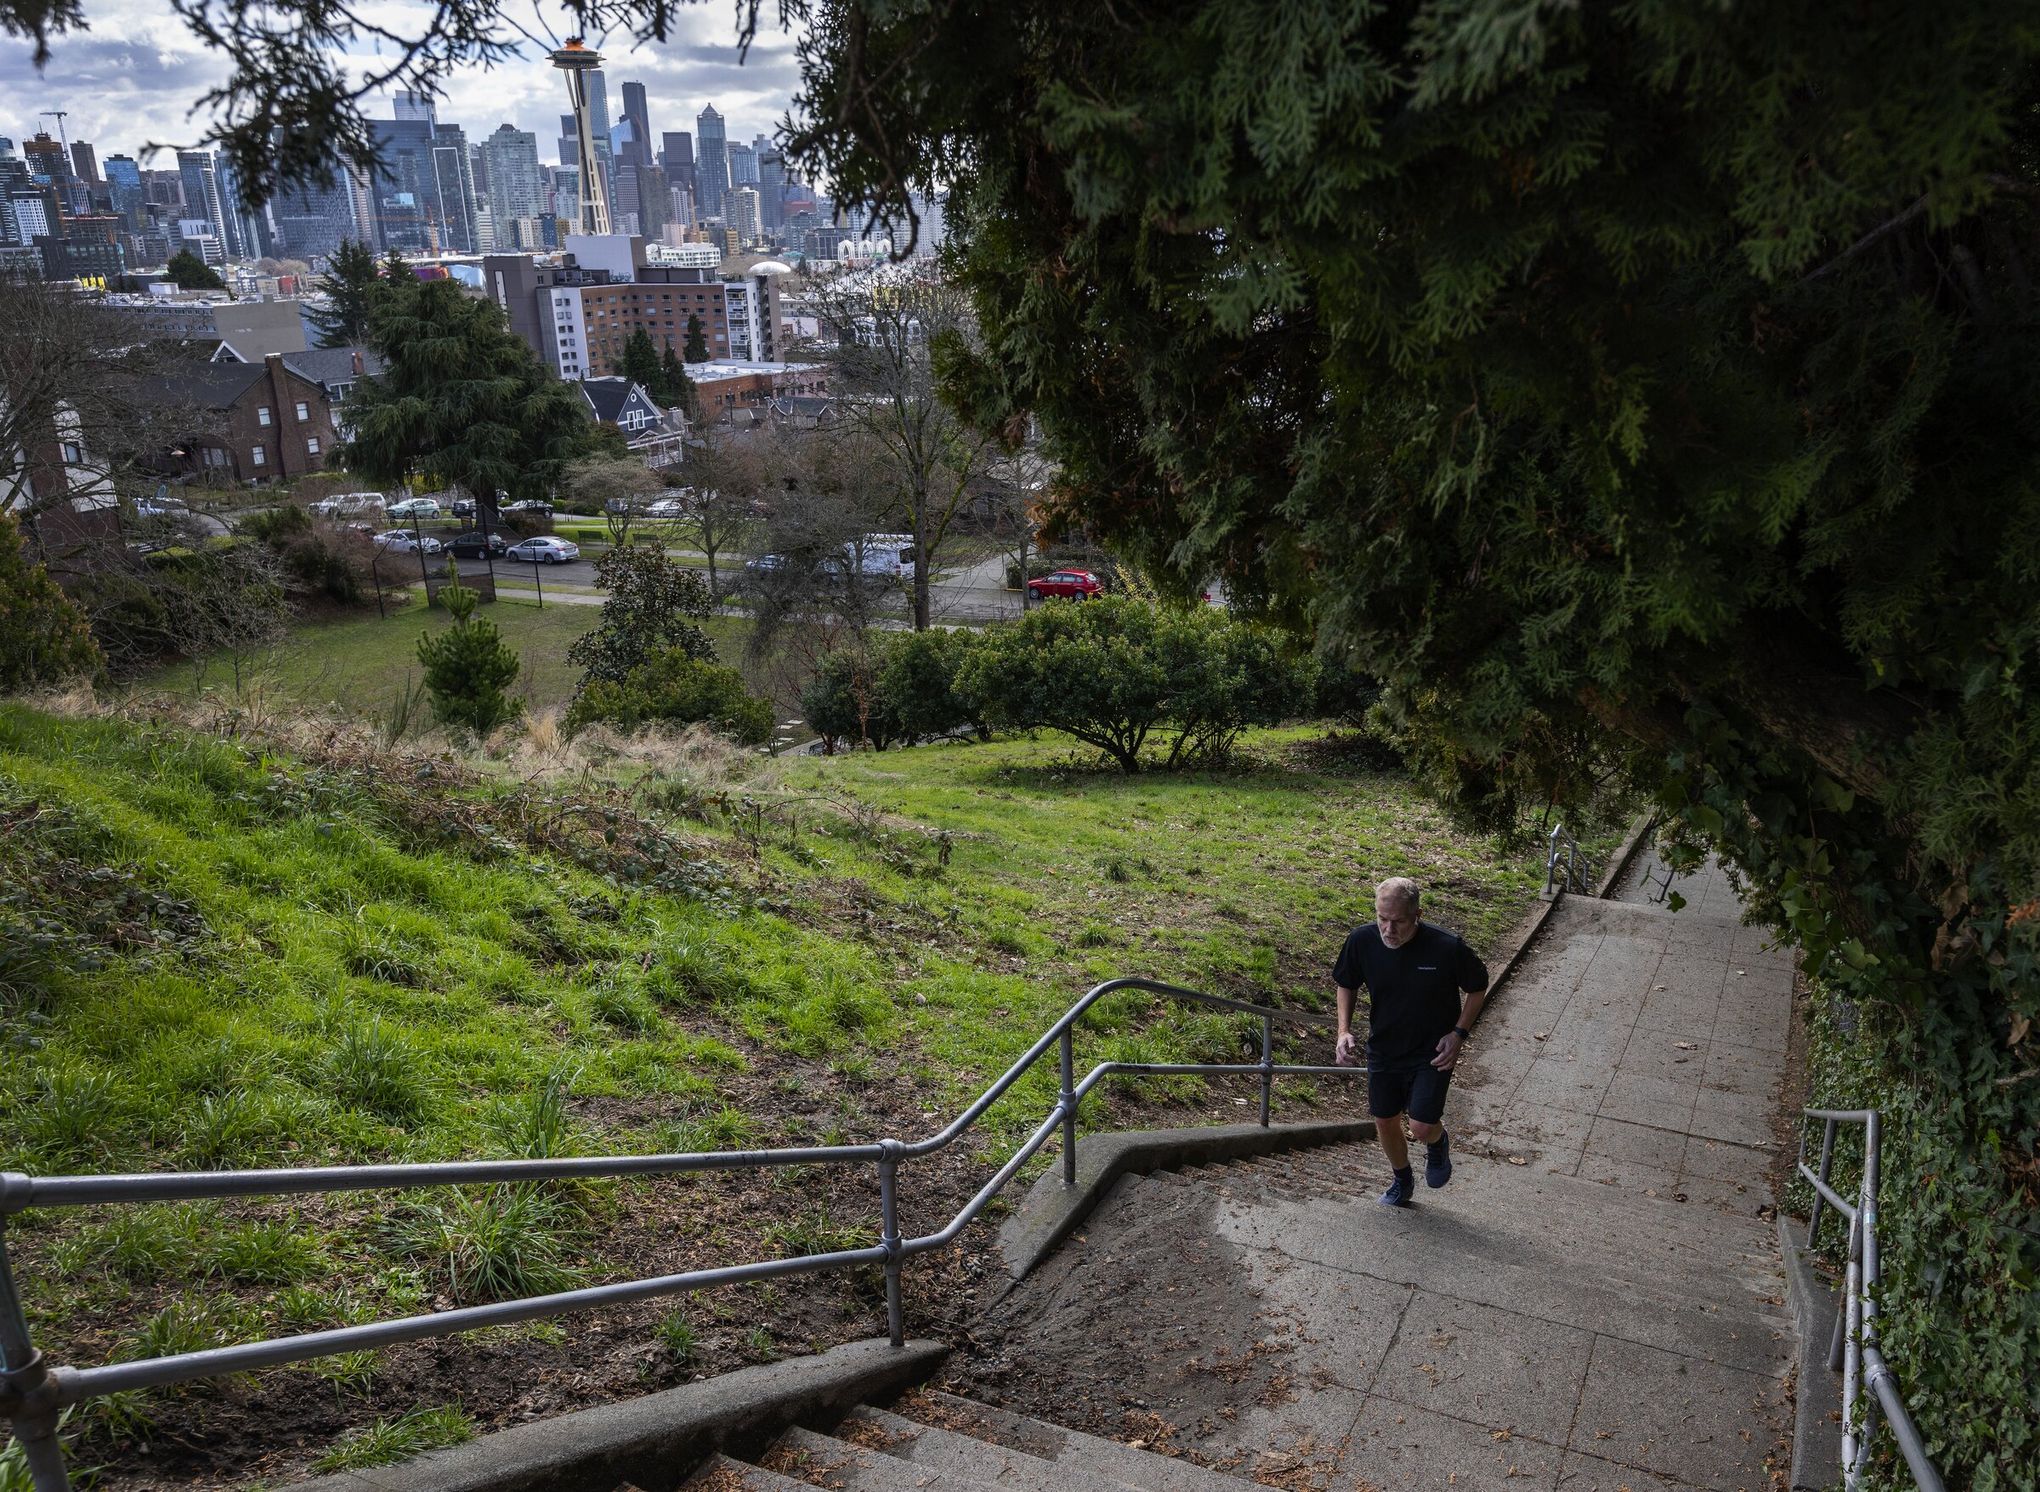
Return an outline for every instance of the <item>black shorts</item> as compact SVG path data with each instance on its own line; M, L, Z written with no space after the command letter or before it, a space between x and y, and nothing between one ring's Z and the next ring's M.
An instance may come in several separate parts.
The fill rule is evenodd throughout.
M1424 1124L1437 1124L1441 1118L1452 1074L1426 1064L1413 1068L1381 1068L1370 1064L1368 1079L1369 1114L1379 1120L1407 1113L1411 1120Z

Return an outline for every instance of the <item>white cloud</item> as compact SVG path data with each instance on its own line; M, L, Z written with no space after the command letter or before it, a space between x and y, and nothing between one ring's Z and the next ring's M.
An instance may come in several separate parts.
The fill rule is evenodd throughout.
M92 142L101 159L119 152L138 156L149 143L188 145L205 132L207 117L193 112L197 99L227 76L224 61L204 49L158 0L85 0L90 30L54 39L50 64L38 75L28 42L10 37L0 41L0 134L19 142L56 122L38 117L41 110L65 109L68 138ZM644 82L653 132L694 130L696 114L710 102L724 115L732 141L773 134L798 83L793 38L764 29L740 67L731 10L721 3L682 10L667 43L635 47L626 35L602 43L612 115L620 114L622 82ZM506 121L538 135L541 159L557 158L558 117L565 107L565 86L534 47L528 56L491 69L469 69L447 80L438 117L462 125L475 143ZM387 3L376 7L377 20L418 23L429 12L421 3ZM352 59L358 70L378 62L371 51ZM389 117L387 100L370 107L369 114Z

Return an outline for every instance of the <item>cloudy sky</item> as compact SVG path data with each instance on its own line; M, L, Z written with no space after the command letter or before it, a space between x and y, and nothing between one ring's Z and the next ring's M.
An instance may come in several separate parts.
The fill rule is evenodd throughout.
M56 122L36 117L43 110L65 109L68 138L94 143L101 159L118 152L140 157L145 145L191 145L207 131L206 115L193 113L198 97L226 74L225 64L198 43L160 0L84 0L90 31L55 38L51 62L38 74L29 42L0 34L0 134L19 142ZM720 0L683 9L670 42L633 50L629 37L613 37L602 44L612 120L620 115L622 82L644 82L652 131L694 130L695 115L710 102L725 116L731 141L772 133L788 106L798 78L792 39L766 23L740 66L732 4ZM438 107L438 118L463 125L474 143L506 121L537 134L541 160L557 160L558 117L565 107L565 85L532 47L532 59L451 77ZM422 0L381 0L369 9L396 27L430 12ZM538 12L556 33L565 33L565 17L552 5ZM508 12L537 32L530 7L513 0ZM389 117L386 102L368 110L374 116ZM167 156L144 165L171 166Z

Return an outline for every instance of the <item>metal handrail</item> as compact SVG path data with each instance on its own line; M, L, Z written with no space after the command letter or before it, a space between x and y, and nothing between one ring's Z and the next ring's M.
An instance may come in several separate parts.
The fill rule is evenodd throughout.
M1335 1023L1321 1012L1273 1009L1154 980L1124 977L1095 985L948 1125L922 1140L725 1152L45 1177L0 1172L0 1408L23 1447L37 1492L60 1492L70 1485L57 1432L58 1415L71 1405L102 1395L236 1373L347 1352L716 1286L802 1273L880 1264L885 1273L888 1331L894 1347L905 1344L901 1275L905 1259L952 1242L1060 1128L1065 1185L1076 1180L1076 1128L1079 1105L1105 1078L1118 1074L1252 1075L1260 1079L1259 1123L1268 1126L1276 1075L1357 1077L1365 1067L1273 1063L1273 1027L1277 1019L1320 1028ZM5 1229L7 1219L27 1208L629 1176L798 1165L876 1164L881 1206L881 1238L872 1246L651 1277L191 1352L82 1368L49 1365L34 1347L12 1274ZM1079 1082L1074 1080L1073 1027L1099 999L1132 989L1260 1018L1261 1054L1257 1064L1099 1063ZM1043 1123L940 1230L912 1239L900 1234L896 1182L900 1162L939 1151L959 1138L1052 1047L1059 1049L1059 1096Z
M1906 1407L1897 1379L1878 1346L1877 1299L1881 1282L1876 1224L1878 1207L1880 1119L1876 1110L1832 1110L1807 1108L1804 1117L1823 1121L1823 1137L1817 1172L1806 1163L1806 1132L1802 1121L1798 1173L1814 1188L1806 1246L1814 1248L1824 1204L1849 1221L1843 1310L1838 1313L1828 1355L1828 1368L1843 1372L1842 1468L1845 1492L1857 1492L1868 1465L1880 1407L1916 1485L1923 1492L1945 1492L1943 1482ZM1838 1124L1861 1124L1864 1129L1864 1153L1856 1203L1852 1206L1829 1183Z
M1547 899L1552 895L1555 887L1562 890L1583 892L1587 889L1580 873L1580 853L1576 838L1561 822L1553 825L1547 836L1546 880L1543 894ZM1567 870L1563 879L1559 878L1558 869L1562 859Z

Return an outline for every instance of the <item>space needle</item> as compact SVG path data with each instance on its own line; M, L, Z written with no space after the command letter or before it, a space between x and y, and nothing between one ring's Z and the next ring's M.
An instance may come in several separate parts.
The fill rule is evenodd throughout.
M565 75L576 128L579 156L579 210L577 216L579 232L607 236L611 231L611 220L604 178L595 144L586 75L601 66L602 56L585 46L581 37L570 37L551 56L551 63Z

